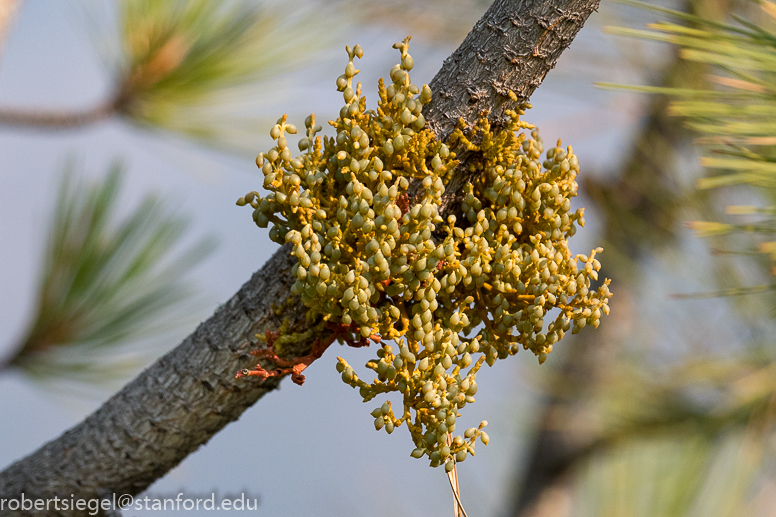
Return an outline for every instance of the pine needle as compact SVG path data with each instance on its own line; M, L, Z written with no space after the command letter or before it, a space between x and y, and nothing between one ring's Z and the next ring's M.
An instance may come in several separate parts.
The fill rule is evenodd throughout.
M116 107L128 120L145 127L176 132L205 143L230 150L253 151L253 140L267 123L263 112L281 96L283 78L320 58L323 51L333 42L337 21L332 8L300 4L291 9L283 3L245 0L120 0L117 24L107 23L108 14L91 13L97 42L102 49L107 67L113 71L118 90Z
M66 172L54 210L35 311L27 332L5 367L16 367L38 379L59 380L67 378L90 384L128 375L145 362L138 354L143 343L187 324L196 305L185 275L212 251L214 242L204 239L187 249L176 251L187 227L186 220L170 213L159 199L148 197L130 215L116 222L122 173L120 165L114 164L104 181L89 185L75 178L72 169Z

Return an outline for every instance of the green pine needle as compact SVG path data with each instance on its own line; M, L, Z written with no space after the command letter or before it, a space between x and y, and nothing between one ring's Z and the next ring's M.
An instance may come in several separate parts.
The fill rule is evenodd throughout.
M192 292L185 275L214 249L211 241L203 240L183 251L177 250L187 227L186 220L170 213L159 199L148 197L131 214L116 223L116 218L122 173L120 165L114 165L104 181L89 185L75 178L71 170L65 174L53 215L34 316L25 337L7 363L39 378L53 380L67 378L89 383L127 375L145 361L137 352L153 338L191 322L188 316L198 304L191 298Z
M609 28L610 33L631 37L667 42L676 46L682 59L707 65L718 74L708 77L717 87L702 90L601 84L602 88L638 91L667 95L673 100L669 106L669 113L683 118L685 125L699 135L697 142L705 154L699 163L709 172L696 183L700 189L710 189L743 185L757 188L760 195L767 203L776 197L776 81L776 34L758 23L734 15L737 25L714 22L668 9L651 6L631 0L623 0L622 3L658 12L684 22L689 22L690 27L664 22L649 25L649 30L636 30L625 28ZM756 233L772 240L776 230L776 219L765 206L765 220L750 224L728 224L715 222L695 223L703 236L712 236L725 234ZM776 13L773 4L763 3L763 9L772 19Z
M332 42L336 20L325 7L313 12L310 6L299 5L291 9L282 4L244 0L121 0L119 4L118 28L104 21L104 17L97 17L93 24L100 35L101 47L114 50L104 56L116 77L118 92L116 107L129 120L145 127L162 129L185 135L207 144L232 150L252 150L255 136L267 122L257 109L272 104L278 96L278 86L284 75L308 65Z

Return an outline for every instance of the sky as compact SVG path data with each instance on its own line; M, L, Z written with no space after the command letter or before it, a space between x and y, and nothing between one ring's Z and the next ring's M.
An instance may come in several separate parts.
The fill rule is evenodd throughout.
M426 462L410 458L412 443L403 427L390 436L374 431L371 409L336 374L334 356L341 355L352 364L363 364L367 358L361 351L343 348L325 356L305 372L307 380L303 388L286 381L280 391L271 393L147 490L148 497L200 497L236 495L260 499L258 515L370 516L450 515L452 498L443 469L430 469ZM120 204L127 213L149 192L165 196L179 212L191 218L192 236L217 235L220 247L191 277L210 302L200 316L204 319L220 303L224 303L277 248L251 221L249 210L235 206L236 198L259 187L262 179L251 159L202 148L177 137L141 130L119 120L110 120L77 131L46 133L3 127L0 132L0 354L5 354L22 335L31 315L48 225L64 163L75 158L83 177L101 178L114 160L121 159L128 168ZM87 107L108 95L112 83L71 3L52 0L25 0L0 57L0 106L68 108ZM526 352L479 375L477 403L466 407L462 427L470 427L487 418L491 444L477 447L477 455L459 466L463 502L470 515L502 515L520 454L520 438L531 426L535 395L530 384L538 369L535 358ZM611 168L633 128L640 100L594 89L591 80L575 77L580 62L565 55L534 97L527 119L539 125L546 140L560 136L573 145L584 167L603 173ZM0 374L0 468L18 460L80 421L110 393L84 399L57 392L14 373ZM361 66L365 92L373 91L378 76L387 73L396 56L390 45L406 36L394 27L360 29L334 48L341 60L329 68L320 66L295 73L301 84L281 99L300 94L292 109L314 111L327 120L335 117L341 100L332 85L345 63L343 45L361 43L366 53ZM456 43L435 43L416 38L411 49L416 65L412 78L419 84L428 83ZM591 46L606 41L594 20L574 45ZM595 217L587 230L574 239L579 252L595 246ZM256 136L256 152L270 148L268 132ZM618 80L616 72L601 67L599 81ZM186 332L159 347L159 354L175 345ZM130 515L152 515L157 512L132 511ZM179 515L210 515L191 511ZM278 116L288 109L278 105Z

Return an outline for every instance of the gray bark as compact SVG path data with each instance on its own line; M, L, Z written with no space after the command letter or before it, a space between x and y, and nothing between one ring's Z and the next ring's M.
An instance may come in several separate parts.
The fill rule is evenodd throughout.
M447 137L460 118L470 125L485 111L493 122L500 120L505 110L516 106L509 98L510 89L516 94L519 102L527 101L546 75L555 65L562 52L568 47L591 13L598 8L599 2L586 0L513 1L496 1L475 26L458 49L451 55L429 85L434 93L433 102L425 107L424 115L432 130L442 138Z
M277 329L284 319L291 322L293 332L305 330L304 309L297 299L285 303L292 281L290 270L294 262L284 246L231 299L178 346L137 377L81 423L0 473L0 498L71 496L96 499L107 493L138 495L269 391L277 388L280 378L234 380L235 372L256 363L246 353L257 347L254 335ZM471 124L483 110L497 117L512 104L506 94L511 88L521 100L529 97L598 4L598 0L496 0L456 52L445 63L431 84L436 93L423 112L432 129L440 136L447 136L459 117ZM284 347L289 357L309 354L312 342L307 341ZM35 512L35 515L79 515L72 512Z

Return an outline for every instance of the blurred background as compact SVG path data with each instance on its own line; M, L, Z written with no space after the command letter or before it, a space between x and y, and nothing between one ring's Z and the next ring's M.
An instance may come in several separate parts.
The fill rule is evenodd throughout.
M571 242L575 254L603 245L603 275L612 279L612 310L599 329L567 337L540 368L531 353L500 363L480 374L477 400L463 415L467 427L487 418L491 444L459 467L462 500L470 516L776 516L773 425L776 407L776 359L773 286L776 111L774 5L737 0L693 0L660 4L686 16L604 1L533 97L525 119L537 125L545 141L571 144L580 160L582 192L576 204L586 208L587 226ZM262 184L253 157L272 146L268 128L284 113L297 125L312 111L325 121L336 117L342 100L333 83L346 63L345 45L363 45L360 79L368 98L399 57L390 45L412 34L413 83L427 83L488 7L489 0L324 1L0 0L0 469L71 428L145 366L177 344L235 292L277 248L234 201ZM241 493L261 499L258 513L269 515L450 515L453 498L444 472L409 457L410 442L401 429L394 437L375 432L368 410L334 370L336 354L356 365L367 361L361 350L341 348L312 365L303 388L286 382L149 489L148 496L224 497ZM621 87L643 85L652 95Z

